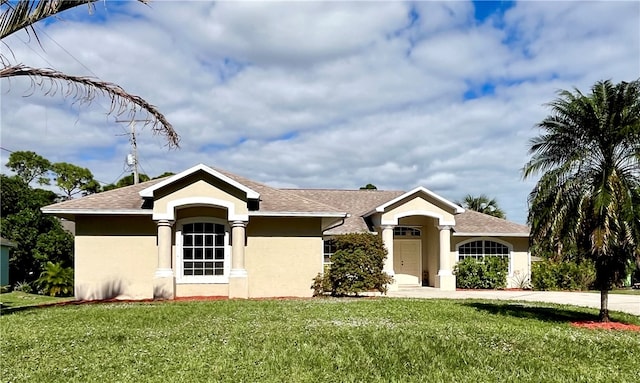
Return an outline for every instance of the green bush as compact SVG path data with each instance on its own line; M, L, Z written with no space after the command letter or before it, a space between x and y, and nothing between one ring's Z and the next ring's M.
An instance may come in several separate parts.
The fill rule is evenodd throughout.
M41 274L39 278L36 282L45 294L52 296L70 296L73 294L74 280L73 269L63 267L61 263L57 263L47 262L45 269Z
M313 296L320 296L325 295L331 292L331 282L329 278L329 274L330 266L325 264L324 269L324 273L318 273L314 279L313 278L313 283L311 287L313 290Z
M13 289L14 291L18 291L23 292L28 294L33 293L33 289L31 285L31 284L26 281L21 281L23 282L17 282Z
M500 257L486 257L483 261L479 261L473 258L468 257L457 263L453 270L456 277L456 288L479 289L502 289L506 287L506 279L508 272L508 259Z
M589 261L575 262L577 261L559 261L543 260L532 264L532 269L531 280L533 288L537 290L588 290L593 288L596 278L596 273L594 264Z
M388 284L392 282L392 278L383 271L384 262L387 256L387 252L381 239L373 234L363 233L356 233L338 236L333 239L336 251L331 257L332 264L324 274L319 274L314 278L312 286L315 295L321 295L329 291L333 296L356 295L363 292L376 290L386 294Z

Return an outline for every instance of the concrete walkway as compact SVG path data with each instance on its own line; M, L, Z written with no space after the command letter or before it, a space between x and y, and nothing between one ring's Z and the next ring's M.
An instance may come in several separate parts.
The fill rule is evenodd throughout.
M397 291L390 291L386 294L391 297L417 298L432 299L486 299L516 301L531 301L555 303L595 308L600 309L600 294L592 292L557 292L545 291L481 290L445 291L429 287L416 287L414 288L401 288ZM608 306L610 311L618 311L640 316L640 295L614 294L609 294L609 301Z

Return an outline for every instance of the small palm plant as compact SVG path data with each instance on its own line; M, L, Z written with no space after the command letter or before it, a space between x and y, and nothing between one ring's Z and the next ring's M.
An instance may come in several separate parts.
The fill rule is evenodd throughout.
M38 280L36 281L40 288L47 294L51 296L69 296L73 295L74 277L73 269L69 267L67 268L63 267L61 263L57 263L47 262L45 269L41 274Z

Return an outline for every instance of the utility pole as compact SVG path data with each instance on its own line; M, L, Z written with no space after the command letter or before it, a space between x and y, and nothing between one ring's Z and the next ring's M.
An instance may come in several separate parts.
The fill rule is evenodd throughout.
M148 118L140 120L133 119L131 120L116 120L116 122L129 122L131 131L130 136L130 142L132 147L131 152L127 157L127 165L132 168L133 176L133 184L135 185L139 183L138 158L137 149L137 145L135 127L135 122L149 122Z

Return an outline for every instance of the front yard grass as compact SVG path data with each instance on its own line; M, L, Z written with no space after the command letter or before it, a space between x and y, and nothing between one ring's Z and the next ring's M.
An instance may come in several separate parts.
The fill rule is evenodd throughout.
M45 304L51 304L73 300L75 298L61 298L42 295L30 294L18 291L12 291L14 292L0 294L0 300L2 312L10 311L23 308Z
M610 294L614 294L633 295L640 295L640 289L622 288L618 288L620 289L614 289L609 291ZM600 294L600 291L591 291L599 294Z
M325 298L306 300L237 300L186 302L114 303L60 306L25 310L0 317L1 381L21 382L399 382L640 382L640 332L593 330L571 327L571 320L596 320L597 310L540 303L523 303L488 301L416 300L387 298L338 299ZM613 312L612 319L640 325L640 317Z

